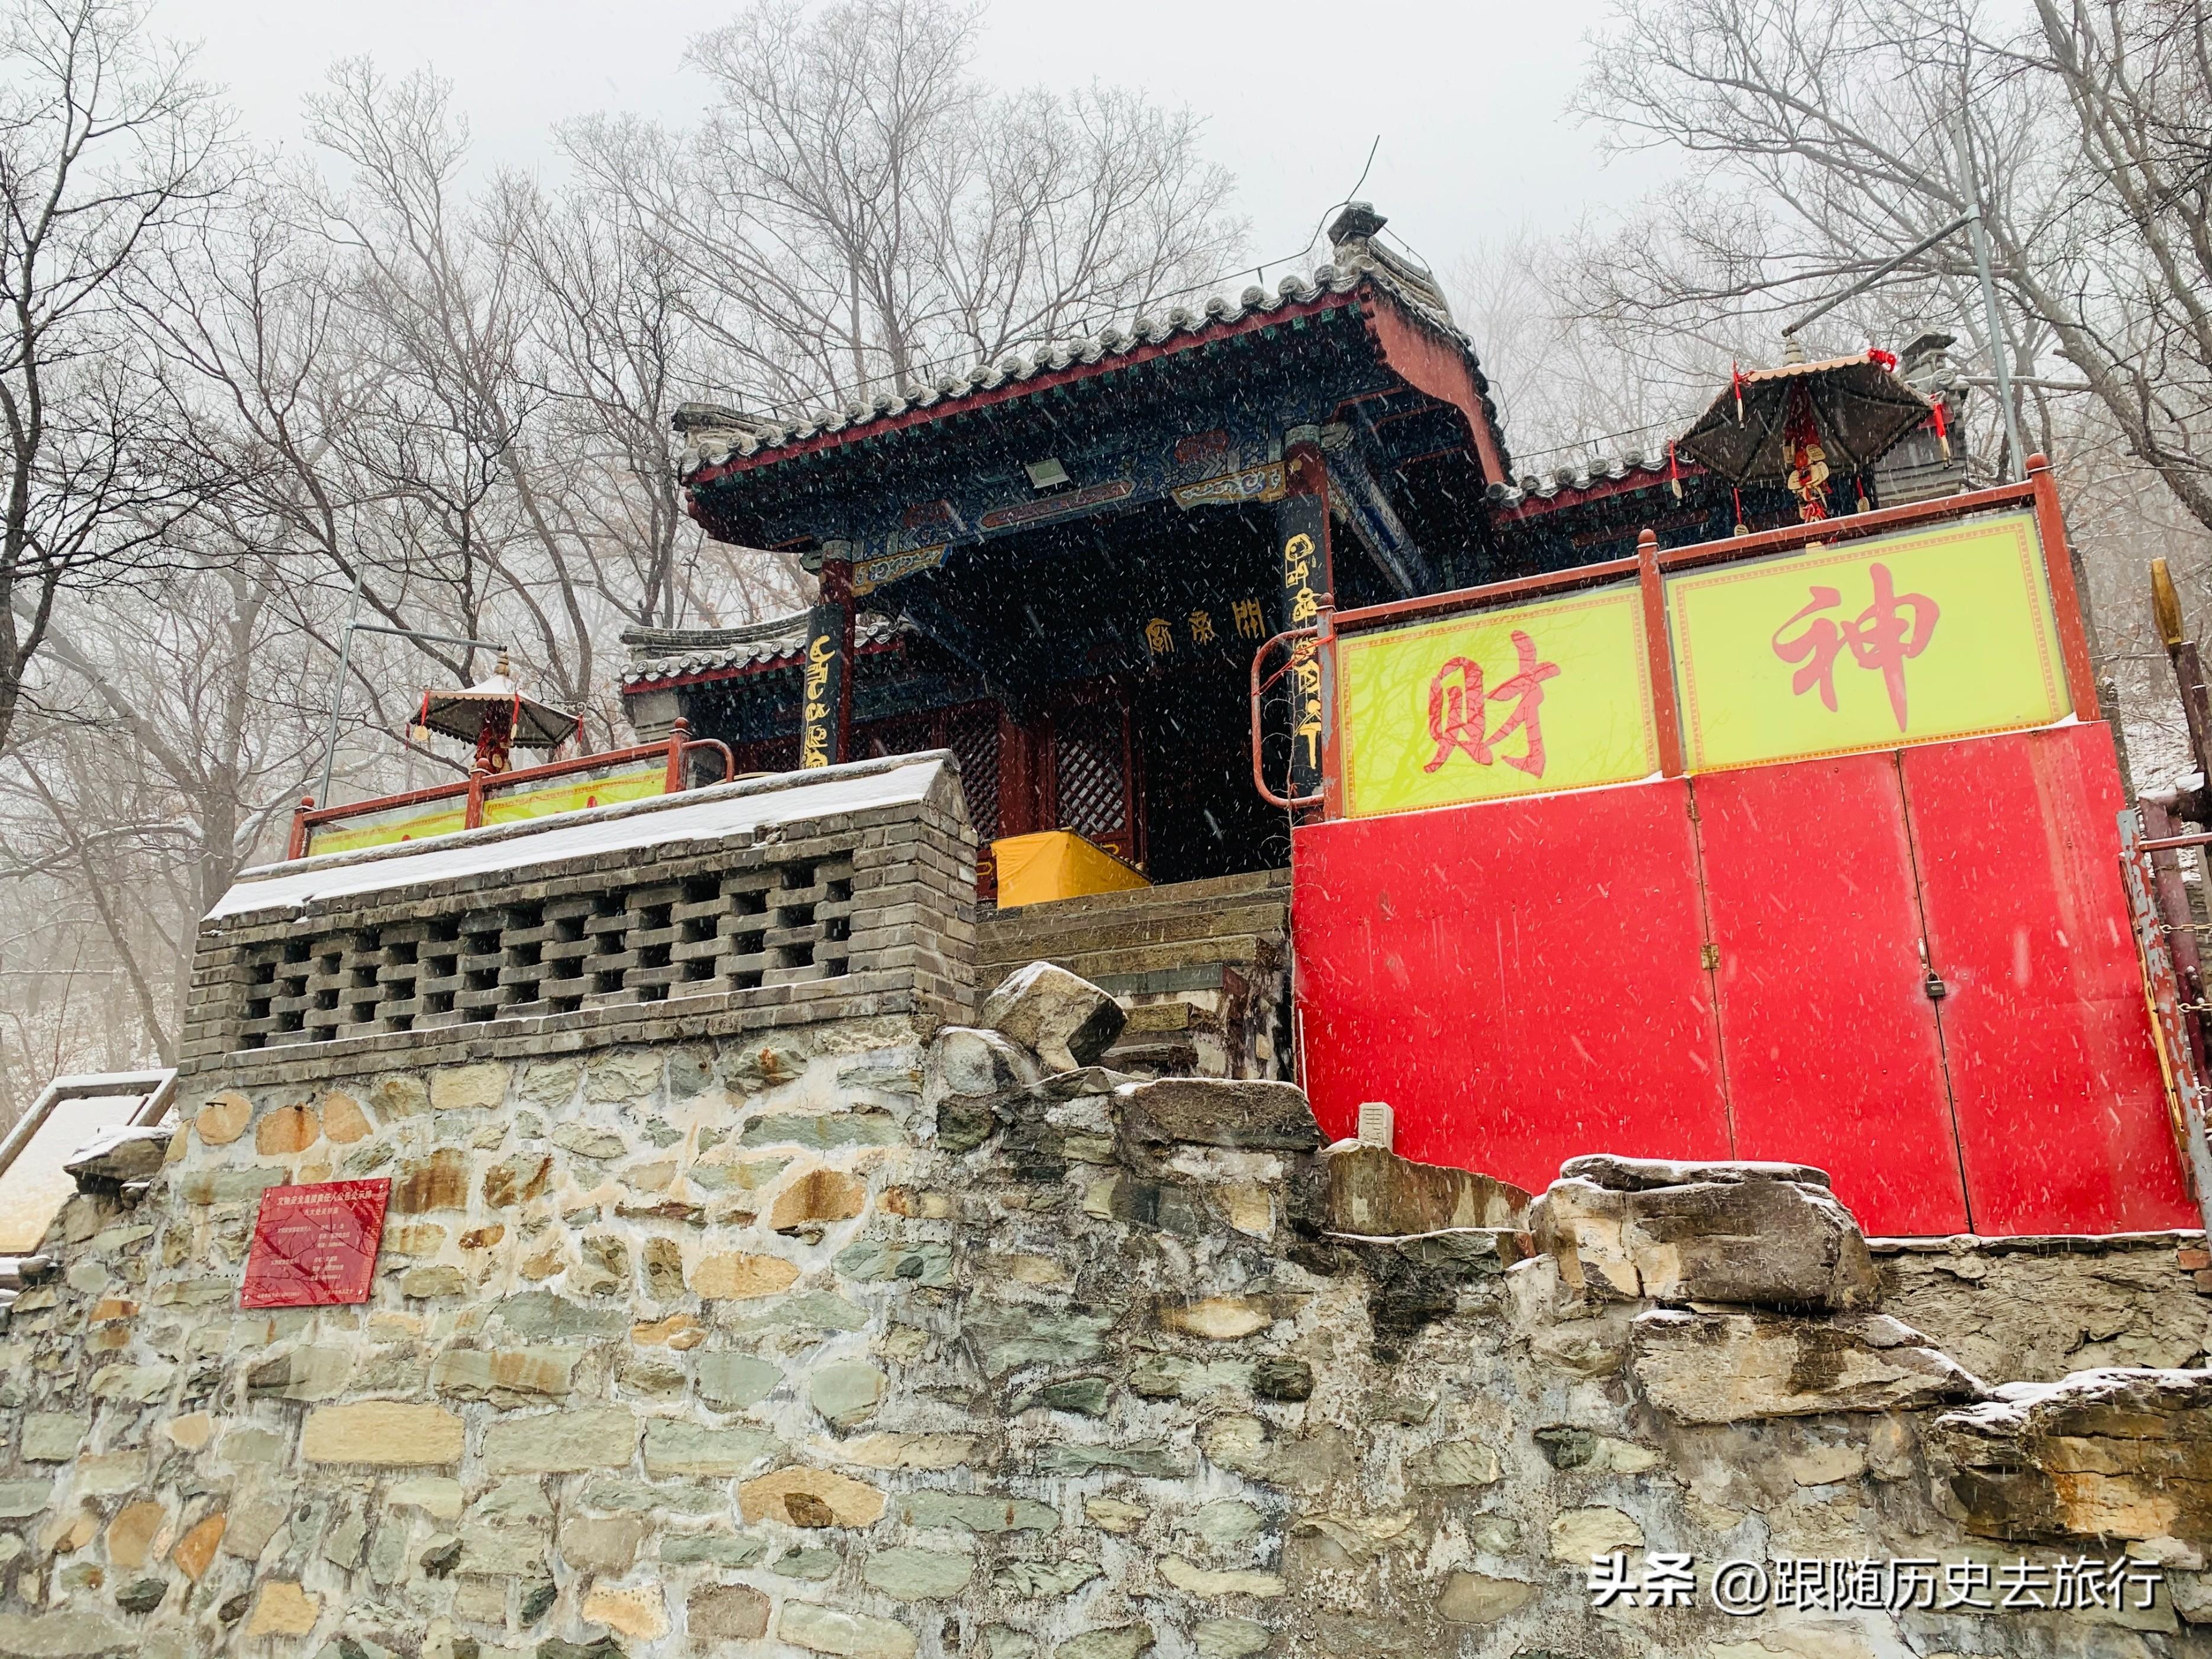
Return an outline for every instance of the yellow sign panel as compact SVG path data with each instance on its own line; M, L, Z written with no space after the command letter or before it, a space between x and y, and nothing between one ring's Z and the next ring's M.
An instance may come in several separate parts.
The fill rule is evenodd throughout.
M1633 781L1658 770L1640 592L1630 585L1344 638L1336 647L1344 811L1361 816Z
M1688 770L1696 771L1863 750L2046 725L2070 711L2033 514L2024 512L1683 574L1667 580L1668 604Z
M665 762L656 760L629 769L588 773L501 789L495 783L486 795L482 821L487 827L661 795L665 792ZM426 802L416 802L313 827L307 856L357 850L459 833L465 828L465 801L448 795Z

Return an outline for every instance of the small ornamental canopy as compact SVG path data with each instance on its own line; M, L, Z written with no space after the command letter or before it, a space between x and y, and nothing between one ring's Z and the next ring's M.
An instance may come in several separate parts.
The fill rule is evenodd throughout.
M1740 373L1676 446L1677 451L1736 484L1784 482L1798 495L1805 518L1825 518L1824 486L1830 475L1864 471L1900 440L1931 420L1935 406L1896 374L1894 356L1870 349L1852 356Z
M495 774L510 770L513 747L553 750L571 736L581 737L581 718L520 694L513 678L508 658L502 653L491 676L465 690L425 691L417 722L421 727L477 744L478 768Z

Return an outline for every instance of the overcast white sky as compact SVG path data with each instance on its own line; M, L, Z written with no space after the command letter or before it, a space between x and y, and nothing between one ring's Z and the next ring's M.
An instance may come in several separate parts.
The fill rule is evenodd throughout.
M1584 34L1603 21L1608 1L1370 0L1351 6L1302 0L1127 0L1097 7L1051 0L992 0L983 39L981 71L997 83L1072 85L1094 78L1145 88L1161 102L1188 106L1206 118L1210 150L1236 174L1255 257L1274 258L1301 246L1322 209L1347 193L1376 134L1382 147L1363 193L1392 218L1392 229L1441 269L1519 225L1556 229L1591 207L1626 202L1657 178L1650 164L1601 165L1592 135L1561 113L1581 68ZM739 9L692 0L375 0L365 4L305 6L294 0L155 0L157 27L201 46L203 73L227 87L257 137L298 144L301 100L337 58L366 52L393 73L428 65L453 82L486 164L542 161L548 127L564 116L618 107L686 123L704 103L704 89L680 65L685 40Z

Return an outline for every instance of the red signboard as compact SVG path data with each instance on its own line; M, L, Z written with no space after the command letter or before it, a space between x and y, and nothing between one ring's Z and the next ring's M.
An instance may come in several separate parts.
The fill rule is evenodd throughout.
M391 1186L388 1178L272 1188L262 1194L241 1294L241 1306L248 1309L349 1304L365 1302L369 1296Z

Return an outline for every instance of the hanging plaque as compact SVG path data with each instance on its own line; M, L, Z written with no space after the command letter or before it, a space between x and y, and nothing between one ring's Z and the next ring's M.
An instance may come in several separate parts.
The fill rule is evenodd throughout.
M391 1186L388 1178L270 1188L262 1194L247 1262L240 1305L248 1309L340 1305L365 1302L369 1297Z

